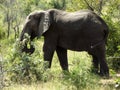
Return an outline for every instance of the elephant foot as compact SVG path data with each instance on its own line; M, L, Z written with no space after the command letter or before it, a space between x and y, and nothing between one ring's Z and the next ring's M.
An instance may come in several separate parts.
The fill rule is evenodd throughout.
M51 68L50 61L44 61L43 66L44 71L46 71Z
M109 74L109 70L100 70L100 73L98 69L99 68L96 68L92 67L91 70L91 72L104 78L109 78L110 77Z
M106 67L102 67L101 65L100 70L100 76L104 77L109 78L109 69L106 65Z
M109 73L109 71L103 72L104 71L100 71L99 75L102 77L107 79L110 78Z
M68 71L69 72L68 66L66 67L67 66L62 66L62 70L64 71Z

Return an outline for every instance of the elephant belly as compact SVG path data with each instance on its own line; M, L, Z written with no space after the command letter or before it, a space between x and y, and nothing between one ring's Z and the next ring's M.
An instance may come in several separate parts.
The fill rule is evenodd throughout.
M60 32L59 37L58 43L59 45L60 46L64 48L76 51L87 51L91 46L91 44L97 43L104 39L104 33L102 29L99 25L97 25L93 24L95 25L90 25L89 27L89 25L85 27L79 27L82 25L78 26L80 25L73 26L75 25L67 26L67 25L63 27L59 27L58 31Z
M90 46L90 44L87 44L89 43L82 40L78 40L80 41L76 40L71 40L63 39L65 40L61 39L59 43L59 46L70 50L77 51L87 51Z
M91 47L91 45L95 45L97 43L101 42L103 40L103 36L98 34L97 35L91 34L86 33L88 34L82 34L80 35L79 33L77 34L78 33L74 34L64 35L60 36L60 39L58 40L59 44L58 42L59 46L60 46L64 48L76 51L86 51L90 49Z

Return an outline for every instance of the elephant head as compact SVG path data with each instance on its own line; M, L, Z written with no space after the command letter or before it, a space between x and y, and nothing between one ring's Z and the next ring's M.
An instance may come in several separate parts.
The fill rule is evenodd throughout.
M26 21L21 34L20 37L20 41L23 41L25 38L25 34L27 33L30 37L31 42L35 37L39 37L49 29L50 25L50 14L46 11L36 11L31 13L27 16ZM24 48L23 47L22 51L28 53L33 53L35 49L32 44L31 46L30 44L30 46L29 50L27 47L27 43L25 43Z

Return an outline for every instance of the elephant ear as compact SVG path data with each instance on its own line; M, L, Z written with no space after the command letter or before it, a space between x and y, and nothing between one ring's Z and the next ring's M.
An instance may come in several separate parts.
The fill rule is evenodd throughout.
M39 27L39 36L40 36L48 30L50 25L50 17L48 12L44 12L44 14L42 16L40 20Z

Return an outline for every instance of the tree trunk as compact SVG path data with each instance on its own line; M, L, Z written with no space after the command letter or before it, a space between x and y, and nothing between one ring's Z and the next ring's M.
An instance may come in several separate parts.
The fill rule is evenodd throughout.
M7 38L9 38L10 32L10 19L9 15L9 11L8 9L7 18L7 25L8 23L7 28Z

